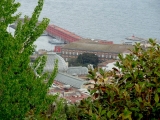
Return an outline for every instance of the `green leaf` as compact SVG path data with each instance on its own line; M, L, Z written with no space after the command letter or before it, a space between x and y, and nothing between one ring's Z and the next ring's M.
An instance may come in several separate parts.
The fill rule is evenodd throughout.
M130 83L126 85L125 88L128 89L126 88L131 88L134 84Z
M138 82L138 83L142 89L145 88L145 83L147 82L144 81L142 82Z
M138 114L139 118L137 119L141 120L143 118L143 114L139 113L141 114Z
M158 75L156 76L159 76L160 78L160 74L159 71L154 72Z
M159 97L157 93L156 92L154 99L157 104L159 101Z
M160 107L160 103L158 103L157 102L156 107Z
M130 110L138 112L140 111L139 108L135 107L131 107Z
M89 115L92 115L92 109L89 109Z
M135 88L138 93L140 93L140 88L138 84L135 84Z
M101 115L104 115L106 112L106 110L102 110Z
M147 87L155 87L155 84L148 82L150 83L146 84Z
M123 114L125 118L129 118L129 117L132 113L133 112L129 111L126 107L123 113L125 114Z
M122 120L123 120L127 119L132 120L131 116L132 112L127 109L129 108L124 108L126 109L123 111L124 112L119 115L120 119L122 116Z
M107 113L108 118L111 118L112 113L113 112L109 111Z
M139 102L142 102L142 98L140 97L138 97Z

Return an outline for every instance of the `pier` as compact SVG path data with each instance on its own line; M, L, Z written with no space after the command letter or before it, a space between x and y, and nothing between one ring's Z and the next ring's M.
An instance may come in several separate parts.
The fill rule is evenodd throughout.
M56 39L65 43L69 43L80 40L80 39L84 39L83 38L69 31L55 25L51 24L49 25L48 25L46 29L43 33L42 36L46 36L48 35L54 38L56 38ZM11 28L16 29L17 23L17 21L14 22L14 23L9 26L9 27L13 27ZM18 19L21 20L23 23L24 21L24 19L22 18ZM40 23L40 22L41 21L37 22Z
M46 27L46 33L47 31L48 35L53 37L66 43L69 43L80 40L80 39L84 39L83 38L73 33L66 30L55 25L48 25L47 29Z

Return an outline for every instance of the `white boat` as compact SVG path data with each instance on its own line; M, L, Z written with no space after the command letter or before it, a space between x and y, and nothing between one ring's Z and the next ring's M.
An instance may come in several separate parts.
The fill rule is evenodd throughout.
M51 39L47 41L50 43L53 44L64 44L64 42L56 39Z
M127 36L126 40L137 41L146 41L146 39L137 37L133 35L134 36L128 37Z
M136 37L133 35L133 36L125 38L126 39L123 43L123 44L130 45L135 45L135 43L146 43L147 41L147 39Z

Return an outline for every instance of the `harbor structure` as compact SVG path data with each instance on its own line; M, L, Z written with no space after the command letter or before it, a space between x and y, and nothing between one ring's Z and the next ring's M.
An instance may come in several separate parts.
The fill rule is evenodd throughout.
M58 40L62 41L66 43L69 43L77 41L83 38L71 32L69 32L69 31L64 29L52 24L53 25L48 25L48 28L47 26L46 30L49 36L51 36L57 39Z
M43 33L42 35L45 36L49 35L50 36L56 39L57 40L51 40L48 42L57 44L62 43L69 43L77 41L81 39L83 39L83 38L79 36L74 33L60 27L52 24L48 25L46 29ZM9 26L11 27L15 29L16 29L17 24L19 20L21 20L23 24L24 20L24 18L21 18L19 19ZM39 21L38 21L37 25L41 22ZM30 20L30 18L27 19Z

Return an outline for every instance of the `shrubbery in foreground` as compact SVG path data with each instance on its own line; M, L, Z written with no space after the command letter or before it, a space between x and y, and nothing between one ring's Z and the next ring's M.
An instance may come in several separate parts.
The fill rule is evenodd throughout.
M20 14L15 14L17 10L21 3L15 3L15 0L0 0L0 58L0 120L23 120L24 118L29 119L35 119L42 115L42 114L47 112L48 108L52 103L56 101L57 96L48 95L48 90L51 85L52 84L58 70L57 61L54 63L55 67L53 71L50 75L43 72L43 68L45 64L46 58L45 56L39 57L34 64L30 64L30 56L33 52L35 48L33 43L43 32L46 28L49 22L48 18L44 18L41 23L37 24L39 16L43 6L43 0L39 0L38 4L35 9L30 19L26 15L23 22L19 20ZM7 27L14 22L17 21L17 26L14 35L13 35L7 31Z
M147 48L139 45L141 44L136 44L131 54L126 56L125 58L121 55L119 55L120 60L115 65L121 69L121 72L116 69L112 72L108 73L102 70L98 70L102 77L95 76L95 70L90 70L90 77L94 78L95 82L100 80L103 81L107 75L108 76L112 75L113 79L113 84L109 84L95 85L95 88L91 91L92 97L85 100L82 100L80 104L76 107L77 109L75 113L71 112L74 119L86 120L107 120L105 119L112 120L118 119L127 120L155 120L160 119L160 81L160 45L156 44L154 40L150 39L149 41L151 46ZM71 116L69 119L73 120Z

